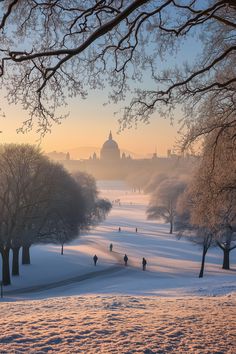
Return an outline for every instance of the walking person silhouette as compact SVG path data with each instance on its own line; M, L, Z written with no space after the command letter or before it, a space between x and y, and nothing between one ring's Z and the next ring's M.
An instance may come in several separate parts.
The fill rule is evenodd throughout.
M98 259L97 255L95 254L93 258L94 264L94 266L96 266Z
M143 257L142 261L143 271L147 270L146 269L147 262L145 258Z
M125 266L127 266L128 258L129 257L125 254L124 258Z

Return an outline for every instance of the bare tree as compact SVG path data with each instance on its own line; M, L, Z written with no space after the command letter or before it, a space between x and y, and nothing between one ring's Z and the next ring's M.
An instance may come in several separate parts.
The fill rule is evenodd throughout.
M53 243L61 245L61 254L64 254L64 244L70 242L79 236L80 230L83 226L85 222L86 206L86 201L82 192L82 187L77 184L76 182L60 164L53 164L51 167L51 174L50 193L51 195L46 208L45 216L40 218L41 223L38 225L38 229L33 231L37 233L34 236L34 243Z
M112 206L111 202L107 199L104 199L98 198L95 204L95 217L96 223L98 223L104 220L106 220L105 219L107 215L110 211L112 207Z
M174 222L176 214L176 210L177 200L184 191L186 187L186 182L176 179L169 178L160 183L156 191L152 194L151 199L149 206L147 210L148 219L156 219L163 220L167 223L170 223L170 234L174 233L173 232Z
M46 213L45 217L40 216L41 224L37 230L34 229L34 243L52 243L61 245L61 255L64 255L64 245L72 241L79 236L82 231L96 225L103 220L104 220L111 208L111 203L103 199L99 199L95 179L87 173L79 172L75 174L74 178L67 173L61 165L54 165L52 167L53 172L52 177L52 184L50 188L51 196L46 207Z
M215 230L214 235L215 240L224 253L223 264L224 269L230 269L229 253L235 248L234 240L236 235L234 233L236 221L236 190L235 186L236 180L236 151L235 138L236 130L231 125L227 127L215 129L208 134L204 141L203 155L199 166L192 181L188 188L187 192L192 202L190 207L191 223L200 227L203 227L211 230Z
M178 202L177 209L175 224L175 229L178 233L178 238L183 237L196 244L202 247L202 252L201 265L199 274L199 278L202 278L204 274L206 255L208 251L211 246L215 245L214 238L214 230L210 230L209 228L203 227L196 225L191 224L191 208L193 205L191 200L190 202L190 197L188 193L184 193L180 198Z
M235 142L236 116L236 86L231 86L233 87L222 90L218 90L216 89L207 95L198 106L198 111L196 115L197 119L192 119L191 123L183 136L181 143L182 150L188 149L200 142L204 143L204 138L210 135L212 140L212 147L215 147L220 139L220 135L224 133L227 134L231 134L231 141ZM235 69L235 64L231 63L230 62L229 67L225 66L220 74L215 74L215 76L220 76L222 80L226 80L228 76L231 77L235 74L233 72ZM227 153L224 157L232 159ZM220 152L215 149L215 155ZM191 117L191 107L189 113Z
M59 243L62 247L62 254L64 244L78 237L80 230L96 224L105 218L111 207L110 202L98 198L95 180L87 174L80 173L76 181L61 165L50 162L37 148L27 145L12 145L3 146L0 152L0 209L1 213L0 226L0 251L2 258L2 276L4 285L10 284L10 274L9 255L11 248L13 253L12 275L19 275L19 251L22 246L22 264L30 264L30 248L32 244L43 243Z
M0 155L0 203L1 207L0 238L0 248L3 262L2 267L4 285L10 284L9 252L11 248L13 253L12 262L12 275L19 275L19 251L22 246L22 264L30 264L30 254L29 252L30 246L38 241L39 234L50 216L50 208L55 192L53 187L56 183L55 176L55 172L56 166L49 162L47 158L43 156L37 148L27 145L12 145L3 146ZM76 198L75 192L72 197ZM71 177L67 174L73 182Z
M105 219L106 216L109 212L112 206L109 200L104 199L100 198L97 189L96 182L94 177L84 172L77 172L74 174L74 178L79 187L83 200L85 210L82 218L81 219L81 229L85 229L96 225L100 222Z
M30 165L26 166L26 172L29 168L33 172L28 174L28 180L27 187L22 196L22 202L24 205L22 212L21 219L24 220L23 226L20 231L20 240L22 248L22 264L30 264L30 248L32 244L36 242L37 237L48 217L48 208L53 195L53 186L55 185L54 174L54 165L45 158L44 156L40 155L40 159L37 164L34 170Z
M120 122L123 128L140 120L146 122L157 109L162 114L169 114L176 105L181 104L191 108L192 114L197 112L198 105L208 94L235 90L235 49L236 8L234 0L133 0L128 2L121 0L76 0L66 1L6 0L0 2L0 28L1 32L0 67L1 85L6 88L9 102L20 103L29 111L29 119L25 121L23 129L30 129L34 119L38 119L39 128L43 134L49 129L52 123L62 118L58 113L57 108L64 104L67 96L75 96L86 97L88 88L102 88L108 83L112 89L110 97L115 102L124 98L130 90L130 79L139 82L143 79L143 71L149 71L152 81L151 88L136 89L130 105L126 107ZM194 62L179 65L176 69L164 67L164 70L159 70L161 59L164 63L169 55L181 51L181 44L186 40L195 41L198 37L202 43L201 51ZM223 77L220 74L227 67L231 67L232 71Z
M30 224L32 223L30 211L37 208L42 202L38 199L36 194L32 195L32 186L36 189L41 190L42 185L35 185L37 179L36 177L42 167L42 162L45 160L37 149L28 145L17 146L13 145L3 146L0 155L0 205L1 211L0 234L0 248L3 262L2 266L3 278L4 285L10 284L9 258L9 252L11 248L13 252L13 261L12 272L14 276L19 274L18 258L20 247L23 245L24 235Z

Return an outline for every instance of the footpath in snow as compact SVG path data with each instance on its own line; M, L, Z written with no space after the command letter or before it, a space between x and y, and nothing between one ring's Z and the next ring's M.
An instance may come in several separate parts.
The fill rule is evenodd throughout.
M129 354L133 353L156 354L171 353L214 354L234 354L236 346L235 340L236 306L236 251L231 253L231 271L222 270L222 253L218 248L212 249L207 253L205 274L203 279L198 278L202 250L183 239L178 240L175 236L168 233L168 225L147 221L145 213L148 197L144 195L132 193L124 188L110 188L103 189L103 195L116 202L107 220L100 226L65 247L65 254L61 256L59 246L51 245L33 246L31 252L32 265L20 267L21 276L12 278L12 285L4 289L4 297L0 302L1 321L0 342L0 354L19 353L36 354L43 353L84 353L89 354L100 353ZM129 256L128 267L123 266L123 258L125 253ZM147 259L147 271L142 271L142 257ZM95 268L92 257L96 252L99 262ZM109 243L113 243L113 252L109 251Z
M216 295L228 293L236 290L236 252L231 251L231 271L222 270L222 251L218 248L211 249L207 255L206 260L205 275L203 279L198 278L201 256L201 249L197 246L184 239L178 240L175 236L168 233L168 225L160 224L146 219L146 208L148 201L148 195L133 193L123 188L117 189L102 190L102 195L118 202L114 203L113 208L106 221L95 229L81 236L71 244L65 247L65 255L60 255L60 247L53 245L31 246L31 255L32 265L20 267L20 277L13 277L11 286L4 288L5 297L34 296L75 295L96 293L129 294L168 296L199 295ZM142 272L142 256L147 259L147 270ZM128 266L124 268L123 259L125 253L129 256ZM98 263L95 268L92 260L95 253L98 257ZM113 243L113 252L109 251L109 244Z

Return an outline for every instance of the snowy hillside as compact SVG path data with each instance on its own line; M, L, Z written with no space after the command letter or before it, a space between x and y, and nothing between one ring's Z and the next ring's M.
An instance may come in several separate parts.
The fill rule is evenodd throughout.
M133 353L158 354L168 353L205 354L224 353L235 354L235 308L236 298L232 295L217 297L172 298L120 296L93 296L85 296L67 297L0 304L1 310L1 330L0 335L1 353L28 353L32 354L39 353L81 353L86 354L105 353L129 354Z
M148 199L146 195L132 193L120 183L115 185L100 183L101 195L109 198L114 201L113 209L105 222L65 247L65 254L61 256L59 247L54 245L33 246L31 252L32 265L20 267L20 277L13 277L11 286L6 287L0 305L2 317L0 339L1 348L0 353L42 353L46 352L79 353L225 353L234 353L233 336L235 319L236 289L236 250L231 253L231 271L222 270L222 252L217 248L211 249L207 255L205 272L203 280L198 278L202 250L185 239L178 240L175 236L168 233L168 225L147 221L145 212ZM141 262L144 256L147 260L147 270L143 272ZM128 267L124 266L123 258L125 253L129 256ZM96 253L98 257L98 262L95 268L92 257ZM113 243L113 252L109 251L109 244Z
M90 293L114 293L170 296L196 294L223 294L236 289L235 272L222 270L222 251L218 248L211 249L207 255L205 273L203 280L198 278L201 256L201 249L197 246L184 239L178 240L175 236L169 234L167 225L147 220L145 212L148 201L148 195L132 193L121 183L99 183L104 187L100 194L115 202L112 210L106 221L95 229L81 236L71 244L66 246L64 256L60 255L60 247L53 245L31 246L31 266L21 266L20 277L12 277L12 285L6 288L5 294L14 297L17 289L37 287L37 292L26 293L24 289L25 296L51 296L64 294L66 295ZM231 251L231 268L236 269L236 251ZM147 271L143 273L141 263L143 256L147 259ZM128 267L124 267L123 258L125 253L129 256ZM95 269L92 257L96 253L98 257L98 262ZM41 287L52 287L50 291L39 293ZM109 252L109 244L113 243L113 252ZM121 232L117 231L120 226Z

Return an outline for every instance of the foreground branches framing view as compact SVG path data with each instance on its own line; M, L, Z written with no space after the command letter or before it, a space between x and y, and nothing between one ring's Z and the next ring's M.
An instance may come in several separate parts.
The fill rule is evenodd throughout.
M182 104L187 117L192 119L199 115L199 107L205 106L207 100L209 104L219 103L227 107L227 123L220 109L218 113L221 120L218 124L213 121L210 128L202 122L201 128L196 129L190 140L220 125L236 124L231 112L235 107L235 52L236 48L235 31L236 6L233 0L224 1L178 0L141 0L131 1L115 0L87 1L73 0L69 1L3 0L0 4L0 28L1 32L0 65L1 87L6 89L9 102L19 104L28 110L29 118L24 122L23 130L29 130L35 122L41 133L45 133L50 127L52 123L61 119L60 106L65 104L68 97L80 96L85 97L89 89L102 89L108 84L111 88L110 99L116 102L125 98L127 93L131 90L130 83L142 81L143 74L149 72L151 87L140 89L136 83L131 102L123 111L120 121L121 128L128 127L139 120L146 122L155 111L165 115L170 115L177 104ZM196 40L201 41L201 53L193 60L162 67L161 63L166 62L176 53L181 53L181 46L187 40L194 44Z

